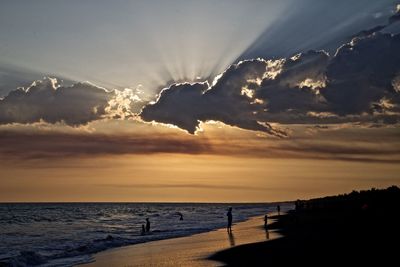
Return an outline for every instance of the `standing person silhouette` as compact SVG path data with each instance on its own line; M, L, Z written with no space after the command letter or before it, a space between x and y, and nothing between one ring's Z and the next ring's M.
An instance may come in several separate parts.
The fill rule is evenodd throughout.
M146 218L146 232L150 232L150 223L149 218Z
M264 227L267 228L268 220L268 214L265 214L264 219Z
M278 216L280 216L280 205L277 205L277 208Z
M230 207L227 213L228 224L227 225L227 230L228 232L232 232L232 207Z

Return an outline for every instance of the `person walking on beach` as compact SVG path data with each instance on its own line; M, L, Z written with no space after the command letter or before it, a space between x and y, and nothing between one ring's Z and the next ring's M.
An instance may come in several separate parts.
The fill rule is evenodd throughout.
M232 207L230 207L228 211L227 216L228 221L227 230L228 232L232 232Z
M264 219L264 227L267 228L268 220L268 214L265 214Z
M280 216L280 205L277 205L277 208L278 216Z
M146 218L146 232L150 232L150 223L149 218Z

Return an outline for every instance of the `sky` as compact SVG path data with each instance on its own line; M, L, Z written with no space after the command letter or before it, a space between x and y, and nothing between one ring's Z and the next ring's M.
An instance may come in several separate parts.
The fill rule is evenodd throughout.
M270 0L138 1L66 1L62 0L14 1L5 0L0 3L0 165L0 202L126 201L155 202L262 202L292 200L400 184L400 2L395 0L365 1Z

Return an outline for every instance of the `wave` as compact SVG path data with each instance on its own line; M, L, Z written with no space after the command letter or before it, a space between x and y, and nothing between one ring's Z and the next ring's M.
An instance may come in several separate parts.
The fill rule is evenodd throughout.
M17 207L12 211L15 219L13 224L9 224L7 220L0 221L0 234L4 244L0 244L0 266L24 267L29 266L72 266L93 261L92 254L112 248L165 239L192 235L217 229L225 226L225 215L228 204L188 204L184 205L170 204L147 204L150 208L142 204L112 204L106 205L82 204L78 207L73 205L57 204L59 206L41 209L35 205L34 211L26 207ZM234 208L235 222L243 221L253 216L260 215L275 207L267 204L237 204ZM145 235L141 235L140 230L144 220L148 216L152 222L152 231ZM178 214L184 214L184 220L180 222ZM4 214L0 204L0 217ZM82 218L76 220L70 218ZM24 223L18 223L21 219Z

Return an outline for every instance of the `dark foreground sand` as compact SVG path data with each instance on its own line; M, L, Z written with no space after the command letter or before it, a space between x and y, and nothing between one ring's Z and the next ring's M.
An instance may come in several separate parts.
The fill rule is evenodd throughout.
M230 266L286 266L290 265L301 266L360 266L364 265L371 266L399 266L400 246L400 189L393 187L386 190L375 190L328 198L312 200L303 202L299 209L280 217L277 223L270 227L279 228L284 237L274 240L243 245L218 252L210 257L210 259L219 260Z
M104 267L117 266L194 266L220 266L224 264L208 259L210 255L218 251L234 246L263 241L270 239L275 239L281 235L273 231L266 232L263 226L263 217L254 217L247 221L234 225L232 235L229 235L225 229L221 229L205 233L185 237L156 241L124 247L110 250L96 254L94 263L82 265L79 266L99 266Z

